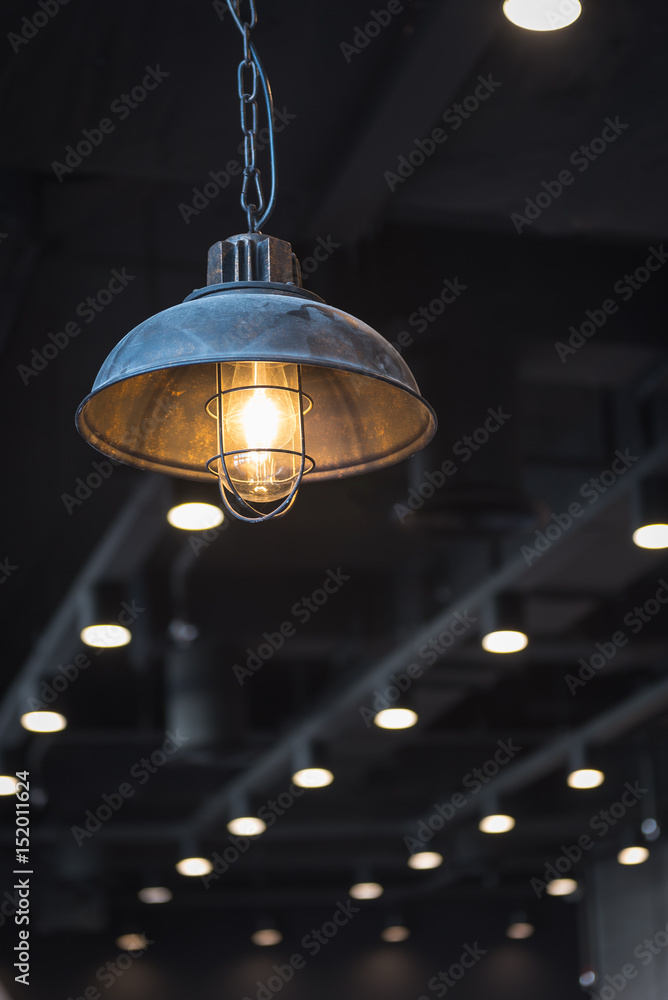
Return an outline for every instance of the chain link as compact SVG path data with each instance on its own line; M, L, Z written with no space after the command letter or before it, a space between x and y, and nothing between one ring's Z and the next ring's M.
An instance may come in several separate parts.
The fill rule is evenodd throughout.
M251 41L251 31L257 24L255 0L227 0L228 6L242 35L244 55L238 66L237 76L241 127L244 138L244 165L241 196L241 206L246 213L249 232L256 232L273 207L275 184L273 149L273 109L270 90ZM256 162L258 117L258 76L262 82L267 104L271 142L272 192L268 211L262 187L261 174ZM244 4L248 5L247 18L242 18L241 9Z

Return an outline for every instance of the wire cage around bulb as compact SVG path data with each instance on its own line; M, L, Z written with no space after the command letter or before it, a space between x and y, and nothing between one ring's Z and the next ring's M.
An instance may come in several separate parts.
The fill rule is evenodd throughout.
M304 417L312 408L313 402L303 391L300 365L285 365L273 362L265 363L247 362L235 365L220 363L216 365L216 394L207 401L206 412L216 419L218 454L207 460L206 469L218 477L222 502L238 519L255 521L268 519L286 513L293 504L304 475L315 468L315 461L305 453ZM263 504L275 504L268 513L253 506L250 499ZM241 513L230 506L228 491L241 507ZM231 382L242 381L225 389L227 368ZM297 384L289 385L283 372L290 368L291 380ZM276 396L286 396L282 407L276 405ZM294 448L276 447L288 442L299 446ZM245 442L244 449L227 446ZM283 414L275 414L278 408L283 408ZM248 395L246 402L236 402ZM268 380L273 372L274 381Z

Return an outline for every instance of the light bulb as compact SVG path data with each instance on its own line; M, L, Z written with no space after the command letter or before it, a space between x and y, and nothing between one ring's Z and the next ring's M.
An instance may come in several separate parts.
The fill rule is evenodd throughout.
M503 7L504 14L510 21L518 26L529 30L540 31L548 31L561 29L573 23L580 16L582 9L581 3L577 0L505 0Z
M18 786L17 780L14 776L8 775L0 775L0 796L10 796L15 794Z
M213 870L213 866L209 859L201 857L194 856L181 859L175 866L179 874L190 877L196 877L209 874Z
M564 896L573 894L578 888L578 884L576 880L569 878L553 879L547 884L546 889L547 893L552 896Z
M627 866L641 864L645 862L649 857L649 850L643 846L632 846L621 850L616 857L619 864Z
M332 783L334 779L333 773L329 770L324 768L312 767L299 770L293 774L292 779L295 785L304 788L316 788L325 787Z
M523 940L532 936L535 930L534 926L527 922L520 921L510 924L506 930L506 936L511 939L518 940Z
M374 718L374 724L380 728L387 729L403 729L412 727L417 723L418 719L417 713L411 709L403 708L390 708L379 711Z
M222 393L222 425L219 429L227 471L233 487L241 499L254 503L269 503L286 498L299 480L302 457L299 376L297 365L272 362L238 362L219 364ZM218 462L220 487L230 491L222 462Z
M647 549L662 549L668 547L668 525L660 523L642 525L633 532L633 541L639 547Z
M67 724L66 718L60 713L48 711L32 711L22 715L20 720L22 727L29 731L41 733L52 732L57 732L66 728Z
M410 856L408 860L408 866L415 870L427 870L436 868L442 865L443 861L443 856L437 852L425 851L416 853Z
M98 624L88 626L82 629L80 633L81 640L87 645L98 648L113 648L122 646L128 644L131 640L132 636L130 631L126 627L116 624Z
M171 890L166 887L158 886L149 886L141 889L138 893L138 897L142 903L151 905L156 904L163 904L169 902L173 897Z
M149 941L143 933L128 933L120 936L115 940L117 945L121 950L132 952L145 950L148 947Z
M281 942L283 937L280 931L275 928L266 927L258 929L251 935L251 939L254 944L261 947L271 947Z
M479 825L480 832L491 834L500 834L508 832L514 828L516 824L515 819L511 816L503 814L490 814L481 819Z
M381 937L385 942L392 943L398 943L407 939L410 935L410 931L406 926L400 925L392 925L384 928L381 933Z
M167 515L168 522L174 527L186 531L205 531L219 526L224 520L224 515L220 508L212 504L195 502L180 504L170 509Z
M571 788L580 789L588 789L597 787L601 785L605 779L604 773L597 769L585 768L581 768L573 771L568 775L567 782Z
M361 882L353 885L349 890L349 895L353 898L360 900L369 900L378 898L383 894L384 890L381 884L374 882Z
M498 630L487 633L482 640L482 646L486 651L496 653L510 653L517 652L524 649L528 643L528 638L524 632L512 630Z
M228 831L234 835L243 837L258 836L266 830L266 824L261 818L252 816L245 816L232 819L227 824Z

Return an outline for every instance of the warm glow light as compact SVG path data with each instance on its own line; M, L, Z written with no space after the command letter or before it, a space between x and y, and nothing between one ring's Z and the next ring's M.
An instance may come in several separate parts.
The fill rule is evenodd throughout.
M482 646L486 651L494 653L511 653L519 651L525 648L528 643L528 638L525 633L519 631L507 630L500 630L487 633L482 640Z
M408 858L408 866L416 870L424 870L438 868L443 862L443 857L440 853L427 851L414 854Z
M572 771L568 776L567 780L569 787L577 789L588 789L600 786L605 781L605 776L603 772L597 769L590 769L585 768Z
M531 937L534 933L535 929L533 925L527 922L517 922L508 926L506 932L507 938L518 940L523 940Z
M361 900L369 900L379 898L383 893L384 889L379 883L373 882L362 882L352 885L349 891L349 895L353 898Z
M59 713L48 711L32 711L22 715L20 720L22 727L29 731L42 733L55 732L65 729L67 725L67 721L65 717Z
M258 817L249 816L239 817L230 820L227 824L227 828L230 833L239 836L257 836L263 833L266 829L266 823Z
M503 7L504 14L513 23L528 30L541 31L557 30L571 24L580 16L582 9L581 3L577 0L505 0Z
M80 637L83 642L91 647L104 648L110 648L123 646L129 643L132 637L130 631L123 626L116 624L98 624L89 626L81 630Z
M161 904L169 902L173 897L172 891L165 887L156 886L154 887L148 887L141 889L138 893L138 897L140 901L146 904Z
M194 532L208 530L219 526L224 520L224 515L221 509L213 504L203 503L183 503L170 509L167 515L168 522L174 527L182 530Z
M549 882L546 887L547 893L552 896L565 896L573 893L578 889L578 884L576 880L568 878L561 879L556 879Z
M379 711L375 716L373 720L376 726L386 729L403 729L412 727L417 723L418 719L417 713L410 709L402 708L390 708Z
M644 863L649 857L649 850L643 846L634 846L623 849L617 854L617 860L620 864L630 866Z
M137 951L142 951L148 947L148 941L146 937L143 933L131 933L121 935L116 939L116 943L119 948L123 950L132 952Z
M17 787L17 779L10 775L0 775L0 796L10 796L15 794Z
M642 526L635 530L633 534L633 541L639 547L647 549L659 549L668 548L668 524L657 523Z
M285 498L291 491L299 475L302 448L299 391L298 365L272 362L240 362L221 364L223 425L222 436L228 474L237 493L245 501L265 503ZM230 490L222 468L218 472L221 486Z
M503 814L492 814L480 819L479 828L482 832L490 834L499 834L508 832L514 828L516 823L515 819L511 816Z
M282 938L281 932L274 928L263 928L257 930L251 935L251 939L254 944L262 947L269 946L273 946L281 942Z
M332 783L334 779L333 773L327 769L314 767L299 770L293 775L292 780L297 786L304 788L317 788L324 787Z
M398 943L407 939L410 935L410 931L407 927L400 925L390 926L383 929L381 933L381 938L388 943Z
M212 871L213 866L209 859L201 857L188 857L180 860L175 866L179 874L190 877L196 877L208 874Z

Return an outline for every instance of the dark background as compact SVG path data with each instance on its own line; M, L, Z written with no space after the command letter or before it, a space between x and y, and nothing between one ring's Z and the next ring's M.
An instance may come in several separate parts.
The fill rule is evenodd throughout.
M456 988L460 999L577 998L579 973L590 957L585 864L617 854L621 823L577 869L578 898L537 900L529 884L630 782L651 780L655 813L665 810L668 791L660 766L666 747L666 613L664 609L575 695L565 681L668 576L666 555L639 550L631 542L630 487L646 474L665 475L666 359L664 273L659 270L626 302L612 289L668 237L665 106L668 11L659 0L589 0L578 23L558 33L525 32L504 20L498 0L415 0L348 62L341 48L369 18L370 5L356 0L260 0L256 40L280 110L295 116L277 137L279 203L267 229L308 259L321 239L339 244L306 286L394 340L402 330L414 337L403 353L440 422L434 441L415 459L379 474L304 488L287 518L254 529L234 522L199 551L163 518L177 485L121 466L76 506L66 502L99 458L75 433L73 415L109 350L130 328L205 284L206 251L213 242L244 230L237 177L187 224L179 207L239 153L236 71L242 43L230 19L207 2L68 2L15 53L8 37L40 8L10 1L3 7L0 193L0 420L3 461L3 557L13 569L3 583L1 732L6 770L28 768L33 782L32 994L40 1000L82 996L99 967L119 954L114 938L130 923L156 943L113 987L119 997L242 997L299 947L304 933L323 924L357 878L377 878L386 889L283 990L283 995L413 1000L475 940L490 953ZM381 676L414 661L418 631L457 609L479 616L485 598L508 591L518 594L531 644L524 653L500 658L481 651L477 626L411 688L419 724L402 734L366 729L360 716ZM332 788L308 793L210 889L173 871L185 836L196 833L206 855L228 846L224 809L201 819L216 795L244 786L255 809L289 787L291 768L284 749L308 725L336 775ZM55 704L70 720L64 733L32 737L18 726L32 677L50 679L82 649L68 591L112 579L142 608L130 647L95 658ZM509 737L523 748L515 767L545 747L550 764L519 776L499 805L518 818L514 832L496 839L477 832L477 802L432 840L446 864L434 872L411 872L403 837ZM173 678L188 671L212 720L95 835L78 848L70 830L122 783L137 760L161 746L180 709ZM520 551L627 447L638 460L560 541L528 567ZM232 670L338 567L351 579L242 687ZM489 74L501 86L392 194L383 177ZM417 513L400 518L396 509L486 418L489 406L512 417ZM617 116L628 128L520 234L511 219ZM20 370L123 267L134 278L57 356L26 381ZM621 721L602 728L591 750L607 781L594 792L572 792L565 783L567 757L585 727L617 707ZM59 182L51 165L108 115L116 129ZM554 347L612 296L620 309L565 362ZM157 65L169 75L123 122L108 109ZM408 320L456 278L467 289L421 333ZM258 918L270 912L286 935L278 948L261 952L248 940ZM11 885L13 801L1 800L3 888ZM381 945L378 931L396 909L413 931L406 945ZM166 907L142 907L135 894L147 880L172 887L175 899ZM511 914L524 910L537 928L530 942L511 942L503 936ZM16 930L9 917L1 930L8 995L22 995L10 972ZM185 650L176 646L168 626L176 618L195 623L200 637ZM131 527L94 557L115 520L126 515Z

